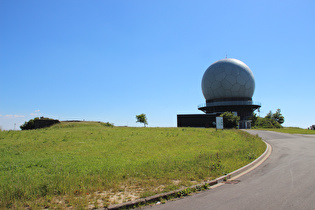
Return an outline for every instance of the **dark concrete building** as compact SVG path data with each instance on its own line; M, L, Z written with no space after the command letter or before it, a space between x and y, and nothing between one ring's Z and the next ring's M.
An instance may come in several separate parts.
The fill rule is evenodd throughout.
M177 127L215 127L215 118L221 114L227 111L234 113L240 117L239 128L251 128L251 123L250 118L255 110L261 107L260 103L253 102L252 99L255 87L255 80L252 72L246 64L236 59L226 58L213 63L205 72L202 79L202 91L206 101L206 103L198 106L199 110L204 112L206 114L195 114L177 115Z

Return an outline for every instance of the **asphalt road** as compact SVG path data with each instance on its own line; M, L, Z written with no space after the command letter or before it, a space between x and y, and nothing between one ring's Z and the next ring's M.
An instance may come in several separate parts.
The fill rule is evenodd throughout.
M248 130L248 133L257 134L272 146L272 152L269 158L257 168L250 172L238 178L238 184L225 184L219 187L174 201L169 201L165 204L157 205L153 207L149 207L145 208L157 210L166 209L223 209L225 210L230 209L287 209L315 209L315 135L297 135L285 134L268 131L264 131Z

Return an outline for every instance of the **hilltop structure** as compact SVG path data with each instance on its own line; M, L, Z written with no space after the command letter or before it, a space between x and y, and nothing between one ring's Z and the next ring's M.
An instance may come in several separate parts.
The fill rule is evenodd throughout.
M204 112L206 114L195 114L177 115L177 127L215 127L215 118L221 114L227 111L231 112L239 116L240 118L239 128L251 128L251 123L250 118L255 110L261 107L260 103L256 103L251 100L255 89L255 80L252 72L246 64L239 60L231 58L227 58L218 61L209 66L203 75L201 87L206 103L198 106L198 109Z

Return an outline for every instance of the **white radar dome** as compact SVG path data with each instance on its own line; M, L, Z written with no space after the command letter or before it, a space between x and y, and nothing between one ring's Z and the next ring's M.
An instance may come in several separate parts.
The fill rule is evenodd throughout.
M218 61L209 66L205 72L202 79L202 91L205 98L207 102L216 101L228 100L247 99L251 100L254 92L255 86L255 82L253 74L249 67L246 64L239 60L231 58L227 58Z

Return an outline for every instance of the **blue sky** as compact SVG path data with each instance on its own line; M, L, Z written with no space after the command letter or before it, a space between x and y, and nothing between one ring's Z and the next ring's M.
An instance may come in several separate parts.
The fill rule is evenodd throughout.
M177 114L200 113L196 106L205 102L201 89L201 80L204 72L212 63L227 56L241 60L251 68L255 77L256 87L253 99L262 103L261 116L280 108L285 118L284 126L296 126L305 128L315 123L315 99L314 95L315 65L315 1L310 0L292 1L211 1L207 0L185 1L109 0L84 1L80 0L0 0L0 128L5 129L16 129L26 121L37 116L43 116L63 120L77 119L110 122L120 126L143 126L136 123L135 115L143 113L147 115L149 126L156 127L176 127Z

